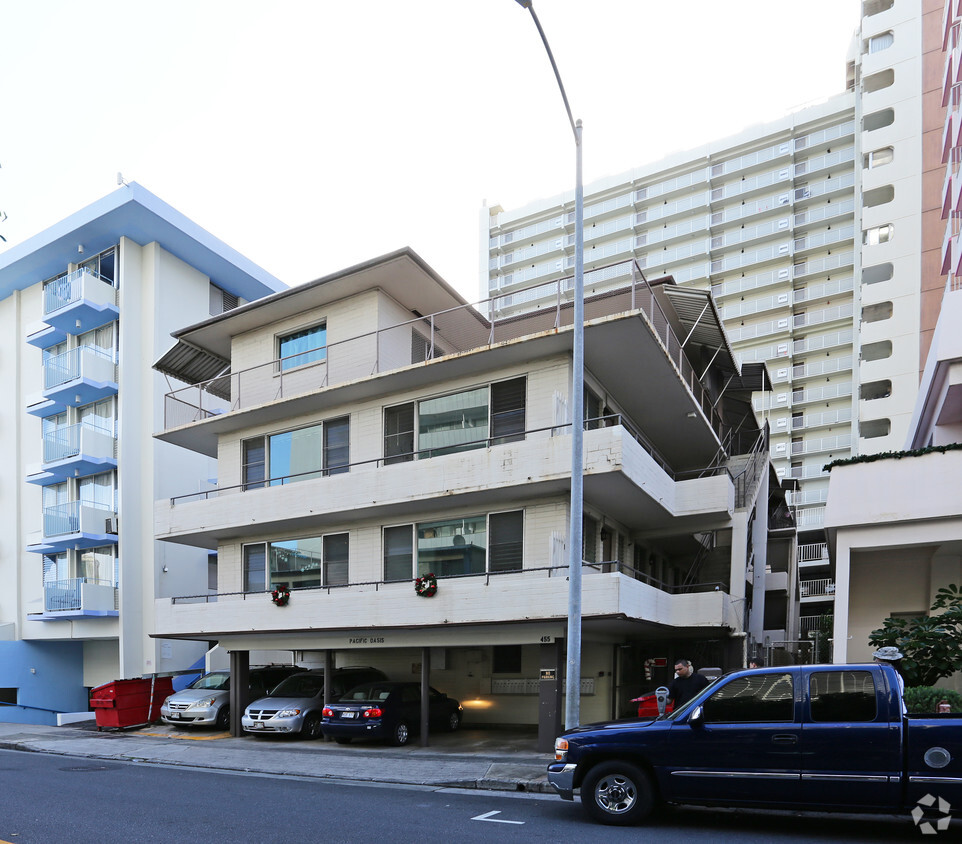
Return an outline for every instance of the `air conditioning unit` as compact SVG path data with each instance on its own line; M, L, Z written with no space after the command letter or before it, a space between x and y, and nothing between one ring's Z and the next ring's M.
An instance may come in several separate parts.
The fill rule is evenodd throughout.
M105 521L105 533L114 535L118 534L118 517L108 517Z

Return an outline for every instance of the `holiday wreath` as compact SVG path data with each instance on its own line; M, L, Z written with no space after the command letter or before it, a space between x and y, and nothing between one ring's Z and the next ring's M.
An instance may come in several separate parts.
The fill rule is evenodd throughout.
M283 588L273 589L271 593L271 599L274 604L278 606L285 606L289 602L291 593L289 589Z
M425 597L431 597L435 595L438 589L436 576L432 573L428 573L415 579L414 584L416 593L420 596Z

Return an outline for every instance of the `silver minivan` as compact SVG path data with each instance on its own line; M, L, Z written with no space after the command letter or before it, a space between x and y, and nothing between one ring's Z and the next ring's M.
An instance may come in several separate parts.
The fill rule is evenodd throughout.
M161 718L164 723L175 726L211 726L226 730L229 726L230 714L229 700L230 671L215 671L203 675L184 689L166 698L161 707ZM249 684L250 699L255 699L266 694L287 677L304 669L294 666L266 666L253 668L249 672Z
M269 696L254 701L248 705L242 718L242 727L245 732L254 735L277 734L300 734L303 738L316 739L322 735L322 712L324 705L324 669L316 669L291 675L280 683ZM349 689L359 684L389 679L378 669L367 667L346 667L335 670L332 679L332 699L336 699Z

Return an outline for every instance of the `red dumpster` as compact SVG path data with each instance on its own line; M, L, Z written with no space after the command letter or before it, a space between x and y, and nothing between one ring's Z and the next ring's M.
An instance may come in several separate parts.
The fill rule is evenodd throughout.
M90 696L90 705L95 711L98 730L105 727L122 728L147 724L158 719L160 715L160 708L165 698L173 693L172 677L159 677L122 680L117 680L92 689Z

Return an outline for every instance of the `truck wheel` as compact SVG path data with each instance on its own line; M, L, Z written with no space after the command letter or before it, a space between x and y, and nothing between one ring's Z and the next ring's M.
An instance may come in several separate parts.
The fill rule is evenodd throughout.
M634 765L626 762L613 761L599 764L590 770L581 785L581 800L585 811L592 819L608 825L632 825L640 822L650 815L654 807L654 793L649 776Z

